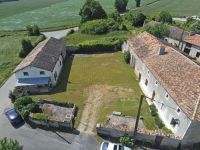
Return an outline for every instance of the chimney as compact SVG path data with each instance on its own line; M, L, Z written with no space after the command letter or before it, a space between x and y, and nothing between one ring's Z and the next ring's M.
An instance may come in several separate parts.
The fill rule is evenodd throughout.
M165 53L165 47L164 46L160 46L158 50L158 55L164 55Z

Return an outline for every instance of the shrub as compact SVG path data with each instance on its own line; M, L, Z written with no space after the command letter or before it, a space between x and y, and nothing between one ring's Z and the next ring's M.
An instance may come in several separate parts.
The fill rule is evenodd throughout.
M40 34L40 30L38 26L36 25L29 25L27 26L26 27L27 32L28 30L28 35L31 36L39 36Z
M115 0L115 7L118 11L119 12L125 12L126 11L127 3L128 5L128 0Z
M18 111L22 117L22 118L26 118L29 114L32 109L34 108L36 103L33 101L31 97L25 96L23 97L21 97L16 100L14 104L15 109L18 110Z
M164 126L165 128L165 126L161 120L157 115L155 118L155 122L159 129L162 129Z
M33 48L33 47L30 40L24 39L21 41L22 47L22 48L20 52L19 53L19 57L23 58L27 56L31 51Z
M129 138L131 137L123 136L125 137L120 137L120 143L122 143L122 145L132 148L133 148L135 143L133 139Z
M90 34L104 34L112 31L116 31L119 30L119 24L117 23L112 19L101 19L97 20L89 21L81 25L80 29L81 33Z
M130 56L131 56L129 51L125 51L127 52L124 52L124 59L127 65L128 64L130 63Z
M150 104L151 115L154 116L154 117L158 115L157 112L157 110L154 104L152 104L151 106Z
M145 19L146 21L146 16L142 13L140 12L130 11L126 16L129 21L130 21L132 25L136 27L140 27L143 26Z
M23 146L21 146L17 140L7 139L6 137L0 140L0 150L23 150Z
M12 91L9 91L9 98L10 98L12 103L14 103L16 99L16 98Z
M164 23L167 23L172 24L173 19L172 18L171 14L167 12L163 11L161 11L158 16L157 21Z

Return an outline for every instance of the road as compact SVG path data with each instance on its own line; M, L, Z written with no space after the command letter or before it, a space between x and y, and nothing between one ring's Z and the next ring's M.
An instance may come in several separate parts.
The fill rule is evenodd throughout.
M8 107L12 106L8 97L9 90L13 89L14 87L15 81L15 77L11 76L7 81L0 89L0 138L6 137L14 139L17 139L21 145L24 145L24 150L98 150L99 144L98 144L93 136L88 134L82 133L72 134L57 132L46 131L41 129L35 128L37 129L32 129L29 125L25 124L18 128L14 128L9 122L8 120L3 113L4 109Z
M59 39L65 36L66 36L67 33L72 29L76 30L74 31L78 30L78 27L74 27L76 28L71 28L63 30L55 31L46 32L42 32L42 34L46 35L45 36L49 38L49 37L53 37Z

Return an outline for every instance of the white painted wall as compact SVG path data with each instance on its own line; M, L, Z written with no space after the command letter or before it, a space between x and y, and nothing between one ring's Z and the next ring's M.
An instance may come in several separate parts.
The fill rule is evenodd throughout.
M165 37L165 41L172 45L173 46L177 47L179 45L179 41L177 40L171 39L173 38Z
M56 64L54 68L53 72L38 68L29 66L19 71L18 71L15 73L16 79L23 78L31 78L46 77L50 77L52 85L55 86L57 82L63 66L63 59L61 55L60 55L59 59ZM23 72L28 72L29 75L28 76L24 76ZM57 73L57 80L55 80L54 75L56 71ZM44 71L45 73L44 75L40 75L40 71ZM60 66L60 62L62 62L61 64Z
M196 58L196 55L198 51L200 54L200 47L193 45L192 45L189 55L190 56L194 58ZM180 48L183 52L186 46L186 43L184 42L183 42L181 47L180 45Z
M155 98L156 102L154 102L155 106L157 107L160 118L162 119L167 128L171 129L173 133L181 137L182 138L190 125L191 121L190 120L185 114L182 110L178 113L177 111L178 107L180 109L173 99L172 99L170 95L153 75L150 71L145 65L137 56L131 49L129 46L125 46L123 47L128 49L127 50L129 50L131 54L131 62L130 62L132 66L135 66L135 72L137 77L139 77L139 72L141 75L141 79L139 83L141 88L146 96L150 97L151 99L154 90L155 92ZM170 124L171 122L172 117L180 120L180 124L174 127ZM145 82L146 78L148 80L148 84L146 87ZM168 94L168 98L166 98L166 94ZM152 102L148 101L149 104L152 104L150 103ZM122 50L125 51L127 51L126 50ZM162 102L163 104L163 105L161 104Z

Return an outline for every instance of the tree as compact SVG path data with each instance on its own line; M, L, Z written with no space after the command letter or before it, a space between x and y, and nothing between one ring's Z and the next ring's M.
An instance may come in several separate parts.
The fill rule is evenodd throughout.
M199 34L200 34L200 21L197 21L192 24L191 25L191 30L196 33Z
M141 0L135 0L136 2L136 7L140 7Z
M115 0L115 7L117 10L117 11L121 13L126 11L127 3L128 5L128 0Z
M135 141L131 138L127 136L122 136L124 137L120 137L120 143L122 143L122 145L132 148L134 147L135 143Z
M130 21L132 25L136 27L140 27L143 26L145 19L146 21L146 16L142 13L141 12L137 12L131 11L128 15L128 20Z
M81 17L81 22L85 22L91 20L98 19L102 19L107 18L107 15L105 11L102 7L98 1L92 0L86 0L86 1L80 10L79 14Z
M4 138L0 140L0 150L23 150L23 146L19 145L19 142L16 140L9 139L5 138Z
M171 14L167 12L163 11L161 12L160 12L158 16L157 21L164 23L167 23L172 24L172 20L173 22Z
M109 15L109 17L118 22L122 22L122 20L118 11L117 10L115 11Z
M162 24L155 24L157 25L149 26L151 25L146 25L144 28L144 30L150 33L158 38L162 38L170 36L169 35L169 30L167 26L168 25Z
M36 25L28 25L27 27L26 25L27 32L28 30L28 35L31 36L39 36L40 34L40 30L38 26Z
M22 46L22 48L20 52L19 53L19 57L23 58L27 56L31 51L33 48L33 47L30 40L23 39L21 42Z

